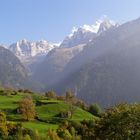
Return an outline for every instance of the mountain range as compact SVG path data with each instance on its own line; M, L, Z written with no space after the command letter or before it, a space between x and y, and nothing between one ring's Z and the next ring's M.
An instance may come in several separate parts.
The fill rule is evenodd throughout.
M139 102L140 98L140 93L139 95L140 90L139 86L140 80L140 73L139 75L140 67L140 42L139 38L140 34L140 19L139 19L126 23L114 29L109 30L102 35L97 38L95 42L91 42L87 45L85 49L69 62L68 66L64 70L63 77L61 77L59 81L49 89L53 88L61 93L67 90L73 90L76 95L81 98L90 103L92 102L96 102L105 107L121 102Z
M109 20L104 20L103 22L99 21L94 25L88 26L90 25L85 25L71 31L73 32L65 38L62 42L59 47L50 51L42 63L40 63L38 67L34 73L33 76L35 79L42 83L46 83L47 87L49 87L55 83L57 81L59 81L59 77L62 77L64 73L63 69L69 65L67 65L71 60L71 59L75 57L81 52L85 49L86 45L92 41L95 41L98 36L107 30L110 30L118 26L118 25L113 22ZM61 74L62 72L62 76Z
M76 96L84 100L89 103L96 102L105 107L115 104L119 102L134 102L140 100L139 90L140 76L139 72L140 70L140 60L139 62L140 54L140 42L139 38L140 34L140 18L120 25L110 20L106 19L102 21L100 20L95 23L95 25L84 25L78 28L74 27L71 33L67 36L63 40L60 45L57 45L44 40L36 42L31 42L24 39L10 45L6 47L6 51L10 50L9 52L15 57L26 74L27 80L29 77L31 84L35 80L39 85L40 91L55 90L60 94L62 94L68 90L72 90ZM7 65L10 65L2 58L1 60ZM12 82L9 81L8 86ZM14 75L12 78L14 79ZM12 73L9 74L13 75Z

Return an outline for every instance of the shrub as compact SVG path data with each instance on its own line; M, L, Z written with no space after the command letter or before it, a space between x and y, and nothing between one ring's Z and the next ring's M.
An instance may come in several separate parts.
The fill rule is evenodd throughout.
M19 106L19 110L21 113L24 119L28 121L31 120L33 120L35 117L36 116L35 105L32 100L31 96L27 96L25 97L20 101Z
M95 134L95 138L97 138L100 140L104 139L105 140L111 139L118 140L132 140L130 139L136 140L140 139L140 104L134 104L130 105L126 104L116 105L115 107L108 110L104 113L99 121L97 121L95 129L94 128Z
M89 112L94 115L100 117L102 112L100 107L98 107L100 106L96 104L92 104L89 108Z
M45 93L45 96L49 98L55 99L56 97L56 93L53 91L49 91Z
M7 126L6 117L5 113L1 112L0 113L0 137L7 136L8 135L8 131Z

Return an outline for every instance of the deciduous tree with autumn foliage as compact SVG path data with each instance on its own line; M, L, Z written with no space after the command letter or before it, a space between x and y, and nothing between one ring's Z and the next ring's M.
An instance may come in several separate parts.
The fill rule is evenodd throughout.
M19 106L19 110L22 115L24 119L24 120L29 121L30 120L34 120L35 116L36 116L35 105L33 102L32 97L31 96L27 96L25 97L20 101Z

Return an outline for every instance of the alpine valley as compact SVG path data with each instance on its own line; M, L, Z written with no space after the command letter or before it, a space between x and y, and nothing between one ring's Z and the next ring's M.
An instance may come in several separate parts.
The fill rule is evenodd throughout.
M37 41L29 41L25 39L16 42L8 46L0 46L0 84L6 87L23 88L27 88L44 92L50 90L54 90L61 95L65 93L65 91L72 90L75 95L79 98L84 100L89 103L96 102L102 106L106 107L122 102L128 102L128 103L140 101L140 84L139 86L140 80L140 38L139 40L140 32L140 18L120 25L111 20L106 19L102 20L98 20L94 25L84 25L80 27L76 28L74 27L69 35L65 37L63 41L57 44L49 42L45 40Z

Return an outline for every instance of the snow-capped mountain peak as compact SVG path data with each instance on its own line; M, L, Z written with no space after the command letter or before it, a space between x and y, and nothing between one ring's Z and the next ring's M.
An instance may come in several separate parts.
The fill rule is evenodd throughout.
M44 56L48 54L48 52L55 48L55 47L59 47L55 45L52 43L47 42L49 41L43 40L35 42L33 41L31 42L25 39L21 40L20 40L15 43L14 43L7 48L14 53L21 61L23 61L27 59L40 56Z
M105 31L110 28L114 26L116 26L119 24L115 24L117 23L112 20L109 20L109 19L105 17L106 18L100 19L102 20L98 20L94 23L96 24L90 25L88 25L86 24L77 28L78 27L73 27L72 31L71 32L68 36L70 38L76 34L78 32L87 33L85 32L99 33L101 31Z
M61 47L71 47L76 46L82 44L86 44L92 40L96 37L100 35L103 31L104 32L109 29L113 27L116 27L117 24L114 21L110 20L106 17L105 17L101 19L96 21L95 24L91 25L86 25L86 24L82 26L78 27L80 28L73 27L72 31L63 41L60 46Z
M97 33L99 34L105 31L114 27L116 27L120 25L118 24L117 23L113 21L108 19L104 19L100 24L99 28Z
M68 36L68 37L72 37L75 33L80 31L84 33L87 32L97 33L100 26L101 22L99 19L97 22L96 20L96 23L92 25L88 25L86 24L82 26L78 27L80 28L74 27L73 27L72 31Z

